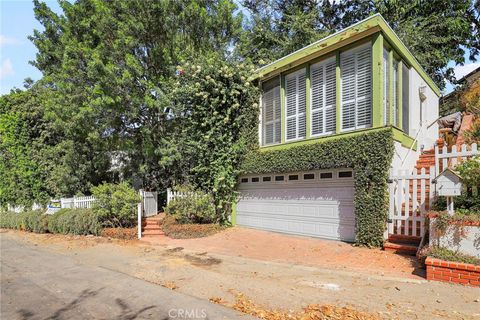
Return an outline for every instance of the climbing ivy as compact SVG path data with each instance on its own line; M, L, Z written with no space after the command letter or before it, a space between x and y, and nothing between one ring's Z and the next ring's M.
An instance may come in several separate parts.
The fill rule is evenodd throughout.
M346 167L353 168L355 173L355 191L356 239L357 244L368 246L381 246L383 242L383 235L386 225L388 205L388 174L394 151L392 129L385 129L371 131L347 137L341 137L309 144L295 145L281 149L269 150L256 149L248 154L242 166L243 173L260 173L289 172Z

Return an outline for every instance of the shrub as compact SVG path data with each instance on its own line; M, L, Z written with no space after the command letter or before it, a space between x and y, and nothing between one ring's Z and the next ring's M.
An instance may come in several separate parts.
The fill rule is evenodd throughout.
M39 210L33 211L26 211L21 213L7 212L1 212L0 215L1 219L0 223L0 227L27 231L39 233L44 233L48 231L48 223L49 217Z
M53 233L84 235L100 235L102 227L98 215L91 209L79 209L63 209L58 211L49 218L48 225L48 230Z
M107 237L126 240L132 240L137 238L137 228L104 228L101 233L102 238L103 237Z
M197 238L209 236L214 234L224 229L225 228L217 224L179 224L173 216L166 216L163 220L162 225L162 229L166 236L177 239L184 239Z
M93 209L98 215L101 222L104 227L131 227L136 225L137 219L137 206L141 199L137 192L126 183L115 184L105 183L91 189L93 195L96 199Z
M480 265L480 259L472 256L450 250L449 249L437 246L434 246L429 248L427 255L433 258L441 259L442 260L456 262Z
M176 191L185 194L182 196L177 197L170 202L165 209L165 213L173 216L178 223L185 224L192 223L205 224L217 222L215 207L213 197L210 195L198 190L194 190L191 186L183 186L175 188Z

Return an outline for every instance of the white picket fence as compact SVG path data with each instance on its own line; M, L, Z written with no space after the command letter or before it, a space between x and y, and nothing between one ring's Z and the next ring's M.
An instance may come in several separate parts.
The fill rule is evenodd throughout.
M167 190L167 205L174 199L178 197L181 197L186 195L187 193L180 192L178 191L174 191L169 188Z
M61 198L60 200L61 204L61 208L91 208L93 207L93 203L96 201L95 197L91 196L85 196L77 197L75 196L71 198Z
M419 174L416 169L412 172L405 170L392 170L390 174L389 199L389 216L388 233L401 235L422 237L425 231L425 214L430 208L436 196L436 187L433 181L437 175L447 168L452 168L461 162L471 157L479 154L478 148L477 144L467 145L463 144L459 151L455 145L450 150L446 147L440 148L435 145L435 166L431 166L428 171L423 168Z

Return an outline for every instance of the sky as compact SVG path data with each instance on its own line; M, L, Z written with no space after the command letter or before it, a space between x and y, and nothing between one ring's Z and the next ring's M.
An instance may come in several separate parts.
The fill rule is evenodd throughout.
M15 87L19 88L23 88L24 79L29 77L35 80L41 79L41 72L28 62L34 60L37 52L36 47L29 41L27 37L32 34L34 29L42 30L42 27L35 18L33 12L33 4L31 0L0 0L0 95L5 94ZM457 66L451 61L450 66L454 67L457 79L467 74L471 71L480 66L480 61L475 63L468 60L468 54L466 54L466 62L464 66ZM43 0L56 12L62 12L56 0ZM453 86L448 83L445 93L452 92Z

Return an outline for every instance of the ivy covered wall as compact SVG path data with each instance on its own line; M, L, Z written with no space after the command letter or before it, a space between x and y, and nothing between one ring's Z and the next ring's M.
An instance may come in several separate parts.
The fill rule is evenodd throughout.
M373 130L345 137L334 138L309 144L285 146L280 149L268 150L256 149L249 153L243 163L242 168L244 173L275 173L346 167L353 168L355 173L355 192L354 203L356 219L356 242L361 245L372 246L381 246L384 240L383 236L388 214L388 176L394 150L392 128L385 129Z

